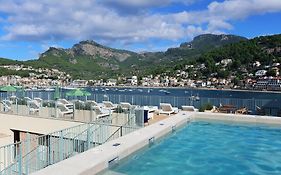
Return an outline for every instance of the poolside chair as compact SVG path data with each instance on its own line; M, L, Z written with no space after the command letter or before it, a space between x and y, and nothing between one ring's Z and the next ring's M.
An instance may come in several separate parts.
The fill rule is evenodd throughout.
M43 103L43 99L36 97L38 98L34 98L34 100L38 102L40 105L41 107Z
M62 104L66 106L64 107L67 107L69 109L73 109L74 108L74 104L70 102L65 99L59 99L57 100L58 104Z
M27 101L27 105L29 110L29 114L34 114L39 113L40 109L40 104L37 102L39 101L33 100L29 101Z
M117 109L117 105L112 103L113 102L107 101L103 101L103 105L105 109L113 110Z
M242 108L236 110L235 113L236 114L248 114L249 113L247 108L246 107L242 107Z
M193 106L182 106L182 110L184 111L193 112L198 112L199 110Z
M1 102L3 106L3 110L4 112L8 112L12 111L12 103L13 105L12 101L8 100L2 100Z
M97 101L88 100L84 102L86 103L84 104L87 104L91 106L99 106L101 105L96 102Z
M158 112L158 114L168 114L169 116L174 113L178 113L179 109L176 107L172 107L172 105L168 103L160 103L160 108Z
M64 117L68 115L73 115L73 109L74 108L70 109L64 104L60 103L58 104L57 105L58 111L61 117Z
M27 101L31 101L33 100L29 97L24 97L24 100Z
M99 106L92 106L92 108L96 114L96 117L97 119L105 117L110 116L111 112L111 110L106 109L102 108Z
M132 109L133 106L129 103L127 102L120 102L120 105L121 109L125 111L130 111L128 110Z

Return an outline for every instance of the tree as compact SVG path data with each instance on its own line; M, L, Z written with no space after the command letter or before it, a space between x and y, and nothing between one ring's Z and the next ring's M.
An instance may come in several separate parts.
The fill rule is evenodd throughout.
M276 71L272 69L266 72L266 76L274 76L272 77L276 76Z

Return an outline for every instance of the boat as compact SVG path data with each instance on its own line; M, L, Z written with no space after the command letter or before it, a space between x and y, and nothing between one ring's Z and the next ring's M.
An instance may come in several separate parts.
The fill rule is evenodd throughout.
M55 89L53 88L45 88L44 91L50 92L51 91L55 91Z
M67 87L61 87L62 89L66 90L70 90L77 89L73 87L69 87L65 86Z
M167 95L171 93L172 92L166 91L163 92Z
M162 92L166 94L167 95L171 93L172 92L170 92L166 90L161 89L161 90L158 91L161 92Z

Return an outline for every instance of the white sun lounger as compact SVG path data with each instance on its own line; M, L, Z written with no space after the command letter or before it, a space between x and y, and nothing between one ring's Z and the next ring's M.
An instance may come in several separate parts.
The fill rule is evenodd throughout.
M12 101L6 100L2 100L1 103L2 103L4 112L8 112L12 111Z
M33 100L29 101L27 101L27 105L29 110L29 114L35 114L39 112L40 110L40 104L37 102L39 101Z
M128 111L133 107L130 103L126 102L120 102L120 106L122 110L127 111Z
M58 99L57 101L59 106L59 104L61 104L65 105L68 109L73 109L74 105L74 104L70 102L65 99Z
M182 110L185 111L194 112L198 112L199 110L193 106L182 106Z
M169 116L174 113L178 113L179 109L176 107L172 107L172 105L168 103L160 103L160 108L158 112L160 114L168 114Z
M92 106L93 111L96 113L96 117L97 119L102 118L108 116L110 116L111 112L111 110L106 109L102 108L99 106Z
M33 100L29 97L24 97L24 100L27 101L31 101Z
M97 101L88 100L84 102L86 103L84 104L88 104L92 106L99 106L101 105L96 102Z
M69 108L64 104L59 103L57 106L59 113L61 117L65 117L67 115L73 115L73 108L71 109Z
M43 100L43 99L37 97L33 99L38 102L40 105L41 106L42 106Z
M104 108L106 109L113 110L117 109L117 104L113 104L112 102L108 101L103 101Z

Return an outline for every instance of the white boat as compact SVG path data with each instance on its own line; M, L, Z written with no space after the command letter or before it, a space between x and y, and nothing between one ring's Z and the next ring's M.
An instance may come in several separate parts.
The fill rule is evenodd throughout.
M53 88L45 88L44 91L49 91L47 92L54 91L56 90Z
M77 88L71 87L60 87L63 89L68 90L72 90Z
M161 92L162 92L166 94L170 94L170 92L166 90L161 89L161 90L158 91Z

